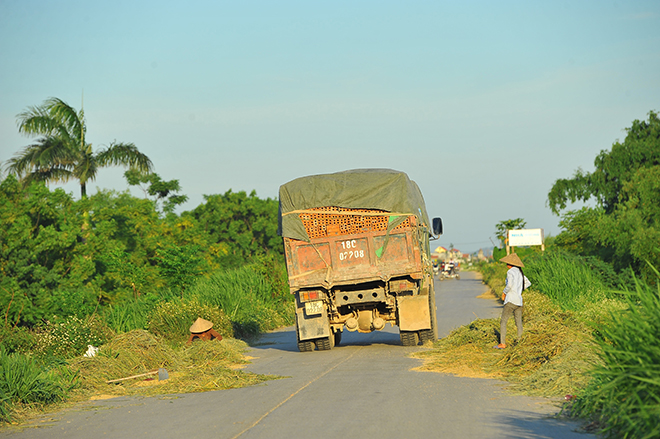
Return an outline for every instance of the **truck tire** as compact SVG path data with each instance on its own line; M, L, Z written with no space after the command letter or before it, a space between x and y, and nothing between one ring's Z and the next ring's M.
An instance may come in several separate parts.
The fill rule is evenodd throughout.
M307 341L298 341L297 344L298 348L300 352L309 352L314 351L315 347L314 341L310 340L305 340Z
M400 331L400 335L401 341L403 346L417 346L419 342L418 332L414 331Z
M422 344L429 340L433 342L435 341L434 338L433 333L434 333L433 329L430 329L426 330L420 330L419 333L419 339Z
M324 350L331 350L334 345L335 338L332 334L330 337L325 337L317 339L315 341L316 346L319 351Z

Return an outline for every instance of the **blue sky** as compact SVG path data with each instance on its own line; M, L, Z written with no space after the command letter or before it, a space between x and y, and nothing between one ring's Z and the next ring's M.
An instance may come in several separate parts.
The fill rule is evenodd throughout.
M547 235L559 233L558 220L546 206L547 193L556 179L570 177L576 169L592 170L595 156L625 134L633 119L646 119L649 110L660 110L660 1L526 1L408 2L374 1L329 2L209 1L176 2L0 0L0 161L4 162L31 142L16 131L16 114L54 95L79 109L83 100L89 139L97 149L113 141L132 142L153 160L156 172L164 179L178 179L190 201L183 208L189 210L203 202L203 195L254 189L260 197L276 198L280 185L299 176L360 168L391 168L404 171L422 188L430 215L443 217L446 233L436 244L453 245L467 253L492 244L496 222L522 216L530 228L544 228ZM87 190L93 194L97 187L122 191L128 188L120 168L102 170ZM79 198L79 188L70 182L63 187Z

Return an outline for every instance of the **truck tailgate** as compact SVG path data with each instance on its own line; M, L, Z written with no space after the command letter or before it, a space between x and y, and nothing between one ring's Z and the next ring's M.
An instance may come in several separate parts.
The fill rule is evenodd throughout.
M414 273L422 273L421 258L418 246L414 245L413 228L404 228L387 233L383 232L372 232L345 236L328 237L313 239L309 242L285 238L285 247L290 287L296 289L308 286L322 285L328 288L334 285L354 283L380 279L386 281L393 277Z

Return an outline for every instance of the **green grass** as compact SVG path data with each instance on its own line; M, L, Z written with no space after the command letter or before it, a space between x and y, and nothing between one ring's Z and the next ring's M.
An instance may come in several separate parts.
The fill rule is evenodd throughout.
M274 257L264 257L245 267L217 271L209 277L203 277L181 294L173 294L167 290L158 295L141 296L108 306L95 314L82 318L75 317L55 318L34 328L0 328L0 423L32 416L51 404L66 400L76 401L96 395L143 395L194 392L245 386L274 378L242 372L236 368L246 362L243 353L247 345L233 336L251 339L262 332L293 323L293 297L289 294L285 266ZM223 341L199 342L186 346L190 327L198 317L212 321L214 329L224 336ZM107 385L107 380L146 372L167 366L171 378L159 384L142 379L130 380L119 385ZM82 357L89 344L100 347L100 353L94 358ZM80 388L70 391L78 381Z
M475 321L454 331L447 337L438 341L432 350L420 355L426 359L424 369L454 373L460 375L500 378L509 381L513 390L526 394L544 396L562 396L579 392L590 382L593 365L601 362L594 339L595 329L609 320L611 314L619 312L625 307L608 288L600 277L600 272L578 257L551 251L530 253L521 258L525 264L524 273L532 281L532 287L523 293L525 306L523 314L524 330L522 338L509 343L506 351L497 351L491 348L498 342L499 318ZM507 268L502 262L479 265L484 280L498 298L504 288ZM508 323L508 334L516 335L512 318Z
M17 406L40 406L64 400L70 391L76 384L75 375L59 373L57 369L47 369L35 359L30 356L18 353L7 354L4 349L0 349L0 422L8 422L12 420L12 415Z
M185 341L189 338L190 334L189 328L198 318L202 318L213 323L213 329L224 337L234 337L232 323L223 311L218 306L200 304L196 298L189 299L175 299L167 302L163 302L156 307L151 314L149 322L149 329L153 334L161 336L166 339L171 340Z
M149 317L153 309L153 305L144 300L136 300L132 299L114 305L110 305L105 311L104 315L107 325L113 330L118 333L123 333L138 329L147 329L149 325Z
M628 272L617 273L600 261L549 250L544 254L530 255L522 260L526 265L525 272L533 284L531 291L525 293L524 334L521 340L503 353L495 354L487 348L492 343L499 321L478 321L458 329L447 338L439 341L434 350L428 353L427 367L445 371L460 370L461 362L512 382L513 388L524 393L547 395L578 394L577 398L566 406L564 413L588 421L586 429L613 438L660 438L660 273L656 270L657 281L653 287L635 279ZM498 295L504 286L505 267L502 263L482 266L484 279ZM633 285L634 291L613 291L618 285Z
M234 325L234 330L239 337L249 337L268 330L293 323L293 311L292 298L288 293L284 294L280 291L276 290L263 274L254 266L247 266L237 269L217 272L207 279L202 279L188 291L187 295L197 300L200 304L215 306L223 310Z
M167 338L185 337L191 324L199 317L212 321L221 334L243 338L253 338L262 332L283 326L293 324L293 296L289 294L285 266L272 258L262 258L256 262L239 268L216 271L208 277L202 277L181 295L174 295L166 291L159 301L153 297L132 299L109 306L103 314L108 326L118 334L138 329L148 329ZM230 328L225 327L227 319L232 323Z
M532 256L524 260L525 265L524 272L531 281L535 289L540 291L563 309L577 311L584 309L587 305L603 301L612 295L601 276L587 264L583 258L565 253L553 251L547 251L542 254Z
M593 372L593 381L580 395L569 411L572 415L590 419L595 429L603 429L604 433L610 437L633 438L660 438L660 274L656 271L658 282L654 288L636 281L634 291L627 292L624 296L627 309L611 313L609 322L598 325L598 344L601 363Z

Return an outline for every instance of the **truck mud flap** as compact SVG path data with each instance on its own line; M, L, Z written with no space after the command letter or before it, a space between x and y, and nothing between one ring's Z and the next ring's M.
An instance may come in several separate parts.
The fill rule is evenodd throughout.
M397 299L398 304L399 326L400 330L409 331L415 331L427 329L431 329L431 324L429 304L429 295L418 295L416 296L402 296Z
M296 315L299 341L328 337L331 335L330 327L327 315L307 316L303 307L296 310Z

